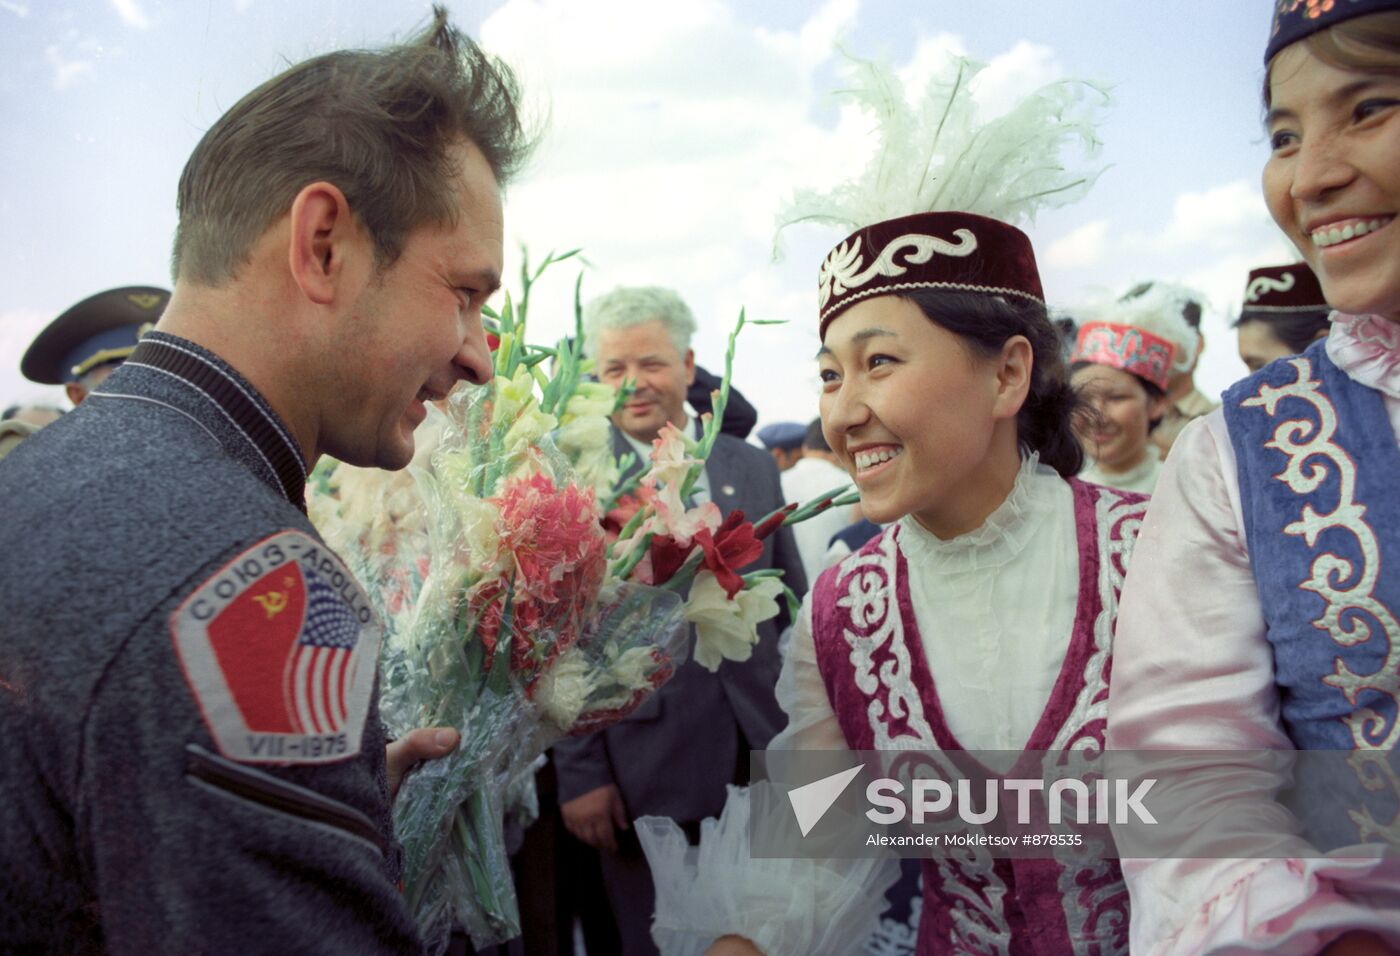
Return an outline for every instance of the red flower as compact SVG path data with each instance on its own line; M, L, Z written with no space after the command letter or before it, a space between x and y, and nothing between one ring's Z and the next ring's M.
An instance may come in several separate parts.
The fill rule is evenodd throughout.
M639 486L634 494L625 494L619 497L613 508L603 519L603 526L607 534L609 542L615 541L632 518L655 498L655 489L645 486Z
M693 550L695 545L683 547L670 535L658 534L652 537L648 551L649 569L641 583L658 586L667 583L683 565Z
M489 656L494 652L509 601L512 668L534 674L570 645L576 637L602 583L606 568L606 542L597 518L593 492L570 484L558 490L547 476L537 475L509 486L495 502L499 509L498 536L514 562L514 574L479 585L469 599L469 607L478 614L475 629Z
M784 506L767 517L754 530L755 537L761 541L781 527L787 516L797 509L798 505L794 502ZM812 514L820 513L830 507L831 503L829 499Z
M758 559L762 553L762 545L756 536L754 526L745 520L742 510L731 511L713 536L706 528L697 533L696 540L704 551L704 564L714 575L731 600L743 588L743 580L735 571Z
M488 348L492 353L498 350L501 341L498 335L488 331L489 332L485 332L485 338Z

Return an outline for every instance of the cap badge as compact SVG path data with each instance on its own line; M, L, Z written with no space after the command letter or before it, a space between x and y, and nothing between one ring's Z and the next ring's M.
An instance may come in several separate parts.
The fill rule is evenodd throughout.
M148 293L129 293L126 298L140 309L147 310L154 309L162 300L162 296Z
M914 233L902 235L889 242L871 264L862 271L861 237L857 236L852 244L843 243L833 249L821 266L819 277L819 309L825 309L831 298L866 284L878 276L896 277L907 273L906 265L895 262L897 254L910 250L903 258L906 264L920 264L928 262L937 254L965 259L979 248L976 237L970 229L960 228L953 233L958 243L937 237Z
M1251 302L1258 302L1266 292L1286 292L1292 289L1295 284L1294 274L1290 272L1285 272L1278 279L1265 275L1256 276L1250 283L1246 291L1246 299Z

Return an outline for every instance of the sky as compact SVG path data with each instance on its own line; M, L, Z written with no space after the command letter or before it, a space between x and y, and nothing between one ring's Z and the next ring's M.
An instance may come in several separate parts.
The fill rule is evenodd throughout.
M741 336L733 380L759 410L761 422L808 420L816 415L816 276L820 260L843 236L835 226L794 226L783 233L781 259L774 261L775 216L797 188L828 189L859 174L873 147L870 121L831 94L842 85L847 54L884 60L912 83L951 50L989 63L982 91L990 109L1046 82L1072 75L1108 86L1113 100L1099 129L1104 170L1089 193L1073 205L1043 212L1029 227L1050 306L1069 311L1149 279L1183 282L1205 292L1211 304L1197 384L1213 395L1244 374L1230 326L1250 268L1297 259L1266 213L1258 183L1268 147L1260 124L1261 59L1272 4L1265 0L1182 5L1149 0L842 0L748 3L719 0L508 0L447 3L455 22L517 69L534 115L547 118L542 147L506 196L507 276L517 274L522 243L536 260L549 250L584 249L584 298L621 285L670 285L689 302L701 326L693 344L700 364L718 370L738 311L787 324L747 329ZM21 352L48 321L85 296L117 285L168 285L176 184L183 164L205 130L242 95L292 62L333 49L376 45L412 34L428 17L427 3L374 0L86 0L0 0L0 328L0 407L24 400L66 404L59 390L27 383L17 371ZM573 264L550 272L534 292L531 339L547 343L572 328Z

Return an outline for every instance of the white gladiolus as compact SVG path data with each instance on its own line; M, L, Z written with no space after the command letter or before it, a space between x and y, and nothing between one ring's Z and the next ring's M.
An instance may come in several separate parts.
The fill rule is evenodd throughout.
M548 720L561 730L566 731L575 723L596 686L596 681L588 658L576 647L572 647L554 661L552 666L543 671L534 687L533 699Z
M584 382L579 384L576 393L567 401L562 419L566 424L574 419L598 417L606 420L611 414L616 403L616 391L610 386L600 383Z
M777 597L782 593L782 584L775 578L762 578L730 599L711 571L701 569L692 585L685 609L685 618L696 626L697 636L694 657L697 663L711 671L717 670L722 660L746 661L758 639L757 624L778 615Z
M503 440L503 450L506 455L513 456L526 452L544 436L555 429L558 423L555 416L542 412L534 403L521 408L517 418L506 433Z

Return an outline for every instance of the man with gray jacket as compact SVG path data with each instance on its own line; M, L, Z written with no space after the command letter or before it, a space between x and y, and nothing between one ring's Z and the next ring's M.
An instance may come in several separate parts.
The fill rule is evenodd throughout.
M157 325L80 407L26 441L0 464L0 493L14 514L0 565L0 762L6 770L0 812L0 952L127 953L405 953L422 949L399 890L400 854L391 832L385 744L376 704L379 627L361 589L305 517L305 475L323 453L361 466L404 467L427 402L491 373L480 313L503 268L501 186L527 153L512 74L451 27L441 9L420 38L379 52L341 51L296 64L235 104L201 139L180 178L173 295Z

